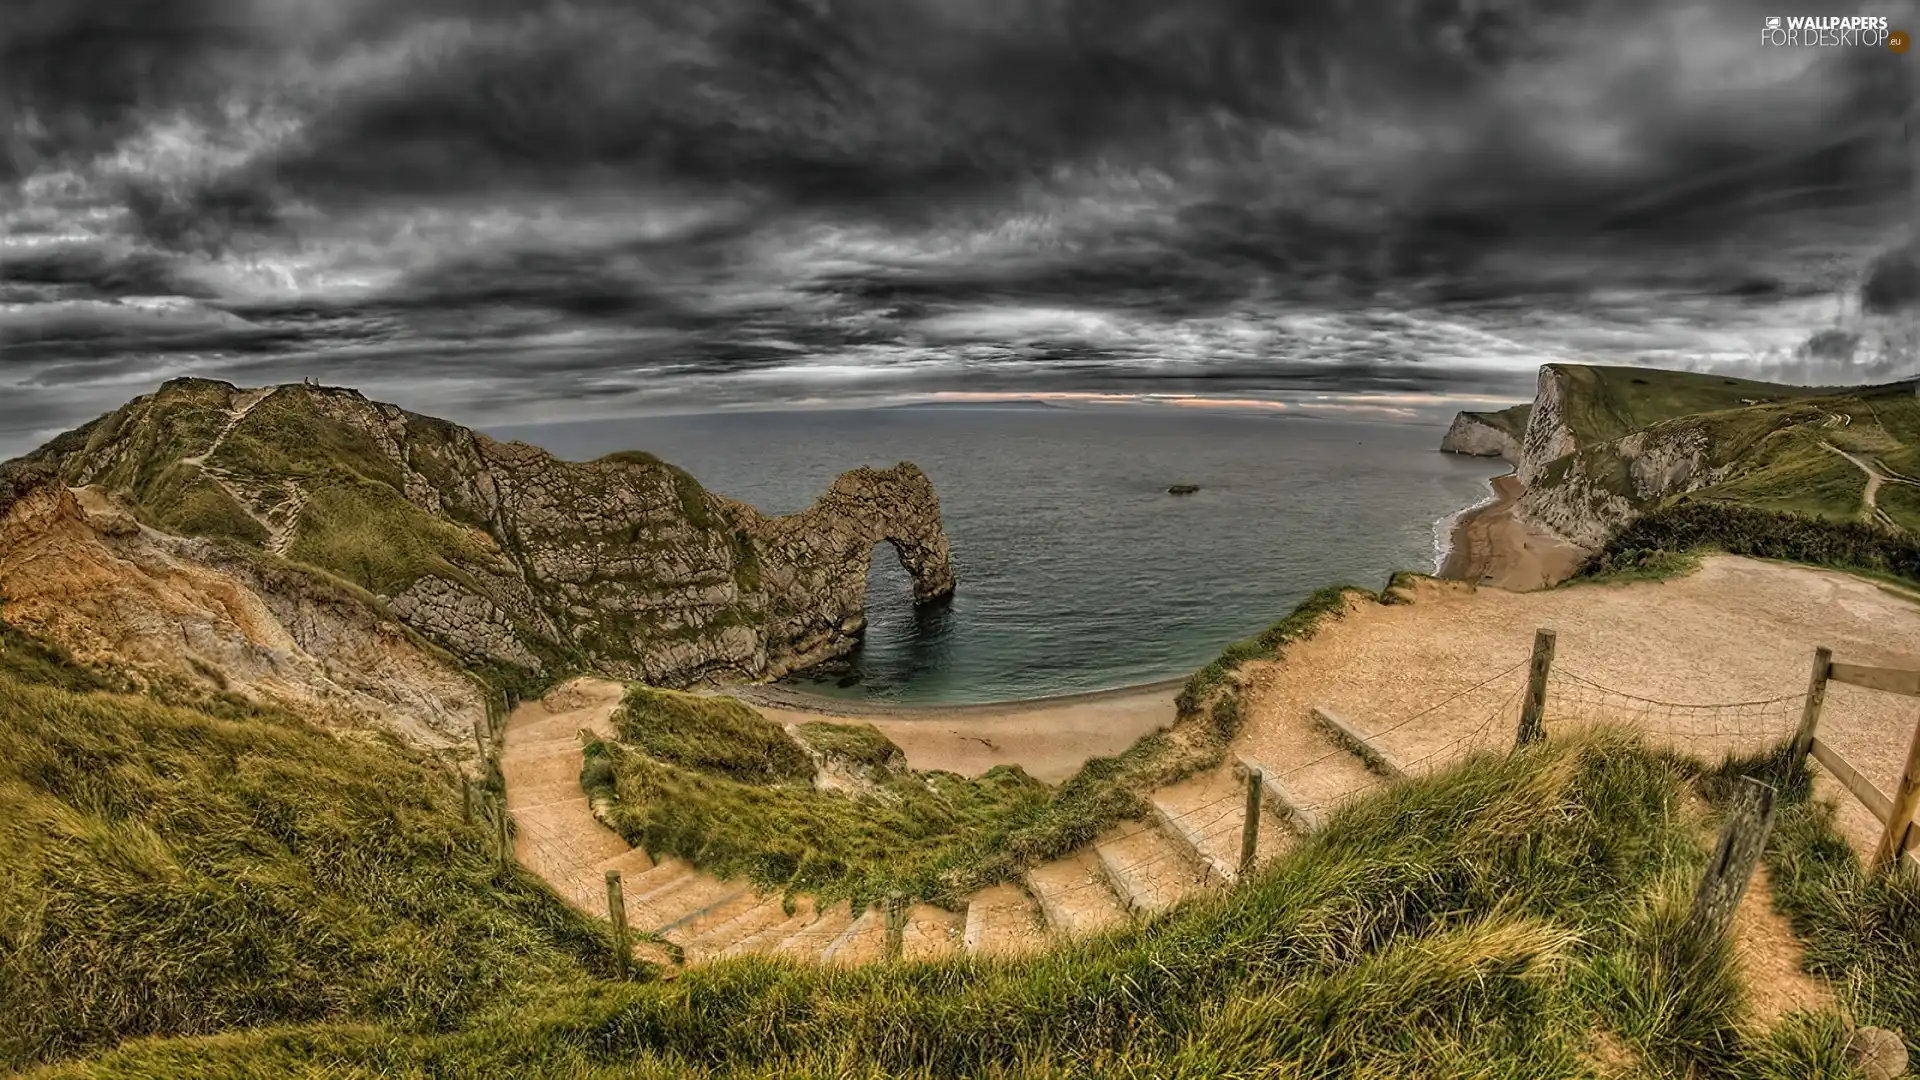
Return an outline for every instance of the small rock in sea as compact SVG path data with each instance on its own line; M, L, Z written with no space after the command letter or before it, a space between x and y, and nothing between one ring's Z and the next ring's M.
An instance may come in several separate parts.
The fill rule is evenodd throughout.
M1184 495L1196 493L1200 490L1199 485L1185 484L1177 484L1170 486L1167 490L1168 493L1174 495Z
M1871 1080L1889 1080L1907 1075L1908 1055L1901 1035L1897 1032L1875 1027L1860 1027L1850 1034L1845 1049L1845 1054L1850 1064Z

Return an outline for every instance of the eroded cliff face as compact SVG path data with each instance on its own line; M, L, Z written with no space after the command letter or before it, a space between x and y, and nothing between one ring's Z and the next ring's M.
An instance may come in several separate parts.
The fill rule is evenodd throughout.
M809 510L779 518L707 492L689 475L644 453L615 454L592 462L568 462L527 444L506 443L343 390L300 385L249 391L205 380L180 380L30 454L74 486L97 485L155 530L226 540L277 559L315 567L368 591L396 618L467 662L541 677L578 669L665 685L771 678L850 650L864 624L866 579L875 544L888 543L911 575L920 601L947 595L955 587L936 494L923 472L910 464L848 472Z
M1521 442L1516 471L1520 483L1531 486L1548 464L1574 452L1577 448L1577 438L1565 418L1567 383L1556 366L1544 365L1539 369L1535 398Z
M83 661L108 664L139 676L175 679L306 706L318 717L390 731L412 745L433 749L466 748L474 724L487 714L482 688L449 658L348 592L308 573L274 566L208 541L170 536L141 526L98 489L69 489L51 472L15 477L0 514L0 607L8 621L65 646Z
M1582 446L1566 417L1571 385L1560 368L1550 364L1539 369L1536 397L1513 456L1516 477L1526 487L1514 510L1522 519L1589 550L1603 546L1608 536L1632 520L1643 508L1670 497L1717 483L1726 477L1733 466L1716 460L1710 434L1699 421L1685 418L1666 422L1605 442ZM1459 429L1471 414L1463 413L1454 425Z
M1473 456L1498 457L1517 464L1520 455L1519 442L1511 434L1487 420L1483 413L1461 412L1456 417L1442 441L1440 449L1444 452Z

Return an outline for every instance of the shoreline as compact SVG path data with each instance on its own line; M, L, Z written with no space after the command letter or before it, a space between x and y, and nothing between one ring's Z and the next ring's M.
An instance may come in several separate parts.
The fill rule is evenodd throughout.
M1453 560L1454 553L1464 545L1463 523L1473 516L1494 506L1502 500L1496 481L1500 477L1493 477L1485 481L1489 493L1479 501L1455 511L1435 521L1433 528L1434 548L1433 576L1448 577L1447 567Z
M948 704L923 704L839 698L775 684L753 684L717 688L717 692L727 694L751 705L812 714L858 718L878 717L901 720L1002 716L1101 703L1179 691L1191 675L1182 676L1098 690L987 702Z
M1520 592L1548 587L1572 577L1589 552L1525 520L1516 508L1526 489L1517 478L1517 469L1489 479L1491 497L1454 515L1447 544L1435 576Z
M940 771L979 777L994 768L1013 765L1045 784L1062 783L1076 774L1089 759L1120 755L1144 735L1171 727L1177 719L1176 699L1185 678L1110 689L998 703L920 706L843 701L783 688L754 687L729 690L768 719L790 730L807 723L859 721L875 728L902 751L910 768L924 772Z

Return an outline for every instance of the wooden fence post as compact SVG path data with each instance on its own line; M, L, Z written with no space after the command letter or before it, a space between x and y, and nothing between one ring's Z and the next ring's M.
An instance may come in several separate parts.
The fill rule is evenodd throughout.
M1263 771L1257 767L1248 769L1248 781L1238 874L1239 878L1244 879L1253 871L1257 850L1260 812L1264 778Z
M886 953L889 959L898 960L902 957L904 944L905 904L903 893L896 891L888 894L886 913Z
M1542 628L1537 630L1531 659L1529 679L1516 738L1516 747L1524 747L1544 739L1545 735L1543 722L1548 680L1555 653L1556 631Z
M612 926L617 972L622 979L626 977L631 956L631 946L628 940L628 928L623 896L621 872L607 869L605 876L607 891L609 918Z
M1718 940L1728 930L1773 825L1775 788L1750 777L1743 777L1721 835L1712 861L1697 890L1684 933L1685 941L1703 943Z
M476 719L474 726L474 734L477 750L483 762L488 756L487 734L482 720Z
M1920 808L1920 725L1916 725L1903 771L1891 801L1891 807L1882 837L1876 849L1872 865L1876 870L1896 867L1906 850L1909 835L1916 810Z
M1809 755L1823 707L1831 665L1832 653L1829 648L1822 646L1815 649L1814 661L1801 719L1789 751L1783 782Z

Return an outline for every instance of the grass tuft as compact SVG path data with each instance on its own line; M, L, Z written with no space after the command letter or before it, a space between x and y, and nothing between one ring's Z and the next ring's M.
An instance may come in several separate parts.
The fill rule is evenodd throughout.
M765 719L754 709L731 697L698 695L635 685L629 687L612 718L622 737L658 761L709 773L745 784L807 784L815 771L809 755L778 725Z

